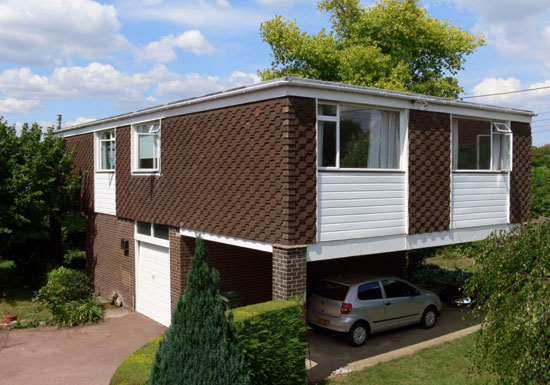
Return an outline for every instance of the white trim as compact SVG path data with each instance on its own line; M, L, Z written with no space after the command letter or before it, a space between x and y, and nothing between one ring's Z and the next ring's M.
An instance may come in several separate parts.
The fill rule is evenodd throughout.
M95 145L94 154L94 160L95 172L99 172L102 173L106 172L108 173L112 173L116 172L116 127L112 127L107 129L95 132L94 137L94 147ZM115 164L113 169L101 169L101 141L109 141L114 143L115 149ZM114 138L108 139L101 139L100 137L102 133L112 131L114 135Z
M489 226L457 229L439 232L408 235L399 235L348 240L323 242L308 245L307 250L307 261L309 262L364 255L375 254L406 250L447 245L451 244L478 241L487 238L494 230L510 230L514 225L499 225L495 226Z
M143 175L148 176L161 174L161 145L162 141L161 137L162 121L161 119L156 119L150 120L136 122L131 125L131 171L132 175ZM138 167L139 159L139 140L138 142L139 135L153 136L155 140L156 150L156 158L157 167L153 168L141 169ZM144 124L149 123L155 124L158 120L159 129L151 133L137 133L137 127Z
M180 235L185 236L191 237L195 238L200 235L204 240L212 241L216 242L245 248L258 250L268 252L272 252L273 248L272 244L264 242L258 241L249 240L240 238L204 232L184 228L180 228Z
M141 234L140 234L136 232L134 235L134 237L136 241L140 241L152 244L163 247L165 247L169 248L170 246L170 240L166 240L159 238L154 237Z

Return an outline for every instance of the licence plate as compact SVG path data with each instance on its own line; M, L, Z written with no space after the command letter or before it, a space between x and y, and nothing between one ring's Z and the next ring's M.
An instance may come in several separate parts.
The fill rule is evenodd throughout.
M329 320L328 320L315 316L314 319L315 322L325 326L328 326L329 324Z

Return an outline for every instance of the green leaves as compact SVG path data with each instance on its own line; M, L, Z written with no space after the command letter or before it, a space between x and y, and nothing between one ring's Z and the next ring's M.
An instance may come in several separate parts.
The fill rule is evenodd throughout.
M383 0L370 7L362 7L357 0L322 0L318 6L320 10L329 13L332 26L330 33L321 30L317 35L310 35L300 30L294 21L289 21L280 16L261 24L260 33L264 41L271 46L273 60L271 68L258 72L264 80L285 76L293 76L343 82L353 84L451 97L456 97L462 90L456 79L448 75L455 75L463 68L465 57L484 44L482 37L476 37L446 21L433 18L414 0Z

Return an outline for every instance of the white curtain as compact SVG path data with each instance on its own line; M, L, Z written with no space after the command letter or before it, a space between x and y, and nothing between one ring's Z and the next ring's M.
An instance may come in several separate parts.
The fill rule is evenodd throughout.
M510 135L505 135L493 134L493 170L510 170Z
M376 110L371 110L371 123L369 129L369 140L368 163L368 168L386 168L390 169L399 167L399 113L395 112Z

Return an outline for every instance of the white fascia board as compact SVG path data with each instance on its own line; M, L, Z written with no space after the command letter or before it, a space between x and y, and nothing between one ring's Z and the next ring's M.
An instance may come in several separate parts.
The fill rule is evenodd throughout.
M408 235L400 235L337 241L321 242L307 246L307 261L310 262L348 257L383 253L439 246L483 240L489 236L494 230L503 230L508 231L514 227L514 225L499 225L495 226L487 226L471 228L457 229L439 232Z
M193 230L192 229L180 228L180 235L185 236L191 237L195 238L200 235L202 239L235 246L267 252L273 252L273 248L272 244L264 242L243 239L229 236L221 235Z
M170 241L168 240L158 238L137 233L134 233L134 237L135 241L139 241L163 247L169 248L170 246Z

